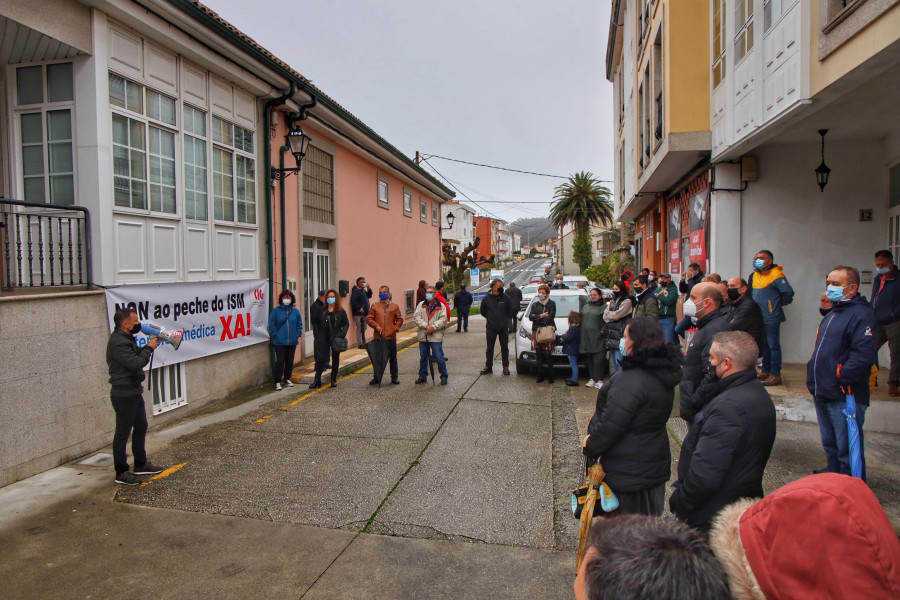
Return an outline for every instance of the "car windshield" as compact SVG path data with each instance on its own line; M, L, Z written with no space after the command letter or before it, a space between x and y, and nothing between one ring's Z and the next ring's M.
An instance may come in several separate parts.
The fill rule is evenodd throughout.
M556 303L556 318L566 318L570 311L580 312L582 306L587 300L586 296L582 295L555 295L551 294L551 299ZM533 307L538 303L536 300L529 306ZM530 315L530 311L525 315L525 319Z
M535 293L538 291L539 285L537 284L530 284L522 287L521 290L523 294Z

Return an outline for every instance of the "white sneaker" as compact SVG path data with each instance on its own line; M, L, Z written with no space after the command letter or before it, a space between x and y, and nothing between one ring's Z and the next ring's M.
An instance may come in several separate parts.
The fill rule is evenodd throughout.
M284 383L285 383L287 387L294 387L294 385L292 381L290 380L285 380Z
M596 382L592 379L590 379L586 384L587 387L594 387L595 383Z
M597 381L594 386L598 390L602 388L603 384L603 382L601 381Z
M277 382L275 386L276 391L280 391L282 390L282 386L280 382Z

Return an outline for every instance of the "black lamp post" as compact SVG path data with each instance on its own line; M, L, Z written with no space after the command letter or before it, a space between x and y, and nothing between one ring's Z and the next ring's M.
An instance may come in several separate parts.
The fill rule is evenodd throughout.
M824 158L824 152L825 136L829 129L821 129L817 131L822 138L821 147L822 162L815 170L817 181L821 192L824 192L824 189L827 184L831 170L826 164Z
M292 174L299 172L311 138L306 134L298 124L286 135L286 145L295 159L297 166L296 168L290 168L272 169L272 176L273 180L281 180Z

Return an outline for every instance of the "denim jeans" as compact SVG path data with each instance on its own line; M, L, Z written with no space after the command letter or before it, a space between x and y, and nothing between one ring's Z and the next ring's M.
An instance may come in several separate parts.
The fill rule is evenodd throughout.
M579 377L578 360L578 355L572 355L568 355L569 363L572 369L572 374L571 378L573 381L577 381Z
M817 414L821 437L827 461L827 470L831 472L851 475L849 452L849 438L847 420L842 411L847 405L842 402L823 402L817 398L814 401ZM866 480L866 467L864 451L863 427L867 405L856 404L856 419L859 431L860 453L862 461L862 480Z
M437 361L440 377L443 380L448 379L448 375L442 349L442 342L419 342L420 356L420 366L418 375L419 379L427 379L429 362L429 356L433 355Z
M659 319L659 324L664 334L666 342L672 344L676 344L675 327L675 317L665 317Z
M766 337L766 346L764 349L761 370L768 373L774 376L780 375L782 363L782 353L780 343L780 322L774 323L765 323L764 326Z
M623 356L618 350L612 350L611 353L613 359L614 365L614 372L618 372L622 370L620 363L620 361Z

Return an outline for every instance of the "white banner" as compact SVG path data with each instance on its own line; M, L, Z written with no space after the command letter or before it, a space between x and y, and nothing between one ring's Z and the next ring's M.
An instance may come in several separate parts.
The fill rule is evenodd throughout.
M141 322L154 324L168 330L185 330L177 352L170 343L162 340L154 355L153 368L174 364L255 344L270 341L267 329L269 306L266 280L255 279L206 282L186 282L182 283L126 285L105 290L110 330L114 329L113 315L118 308L129 307L136 311ZM142 332L135 337L138 345L143 347L149 339Z

